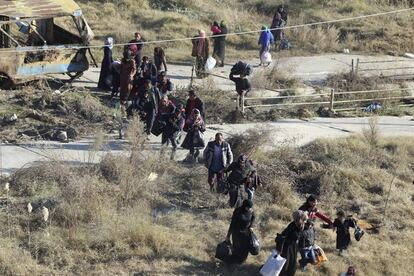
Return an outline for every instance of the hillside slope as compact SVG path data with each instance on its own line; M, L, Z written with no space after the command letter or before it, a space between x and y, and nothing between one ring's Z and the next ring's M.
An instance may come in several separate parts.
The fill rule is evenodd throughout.
M208 0L204 1L186 0L177 0L173 1L159 0L154 1L142 0L135 1L131 0L109 0L91 1L79 0L85 15L97 35L95 43L101 43L103 37L107 35L113 36L117 42L128 42L137 30L141 32L146 40L154 40L193 37L198 29L205 29L209 34L209 24L214 20L225 20L229 27L230 32L257 30L263 25L270 25L274 12L279 4L284 3L289 12L288 26L357 16L405 8L413 6L413 1L373 1L367 0L333 1L319 0L315 1L303 0L274 1L262 0L247 0L243 1L225 0ZM293 46L293 50L286 54L300 54L342 51L343 48L348 48L352 51L361 51L399 54L412 50L414 36L412 11L399 14L369 18L314 27L310 27L287 30L286 34ZM257 56L257 34L228 37L229 57L233 59L246 56ZM190 60L191 41L181 41L162 45L167 48L167 56L173 60ZM151 54L152 45L146 48L146 54Z

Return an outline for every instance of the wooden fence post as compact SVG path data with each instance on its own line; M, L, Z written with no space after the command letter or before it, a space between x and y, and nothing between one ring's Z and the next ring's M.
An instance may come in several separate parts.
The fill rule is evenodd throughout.
M240 104L240 97L237 93L236 104L236 110L239 110Z
M244 113L245 106L244 99L244 94L242 94L241 97L241 112Z
M331 90L330 101L330 105L329 110L332 112L334 112L334 99L335 93L334 91L336 90L332 89Z
M351 66L351 76L355 75L354 74L354 59L352 59Z
M359 74L358 73L358 71L359 67L358 69L359 65L359 58L357 58L355 69L355 75Z

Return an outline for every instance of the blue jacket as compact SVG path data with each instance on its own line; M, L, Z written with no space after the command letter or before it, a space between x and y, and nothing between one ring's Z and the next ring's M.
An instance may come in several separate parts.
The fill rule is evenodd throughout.
M262 31L261 31L258 43L260 45L268 47L272 44L274 43L274 37L272 33L267 29Z

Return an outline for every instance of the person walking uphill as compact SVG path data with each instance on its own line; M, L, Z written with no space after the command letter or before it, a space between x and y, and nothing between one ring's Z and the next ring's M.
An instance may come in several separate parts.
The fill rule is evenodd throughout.
M113 42L113 38L108 36L105 40L104 52L104 56L101 64L101 68L100 75L98 83L98 88L106 91L110 91L112 86L108 84L108 77L112 75L111 66L112 68L113 59L112 54Z
M163 68L164 73L165 72L167 72L167 65L166 56L163 48L161 47L155 47L154 50L153 57L154 63L156 67L158 72L161 72Z
M128 43L130 44L129 47L133 52L132 53L134 57L137 69L141 67L142 60L142 56L144 44L143 45L144 41L142 39L141 35L139 32L135 32L134 36L136 36Z
M229 229L226 237L226 241L230 242L230 236L232 239L232 255L228 262L231 263L237 263L242 264L247 258L249 253L250 247L251 232L251 228L255 220L255 215L253 209L252 210L253 205L252 201L246 199L243 202L242 206L234 210Z
M194 109L198 109L204 120L205 118L204 107L204 103L196 94L195 90L192 89L188 91L189 97L187 100L185 110L185 114L186 118L189 118L191 115Z
M282 233L277 235L276 240L276 249L280 254L286 261L284 266L280 275L287 276L291 276L295 275L296 271L297 261L297 256L299 247L298 245L304 229L305 223L308 218L306 212L300 210L296 210L292 215L293 220L282 232Z
M254 168L251 165L246 155L243 154L239 156L238 160L232 163L225 171L225 173L231 172L227 179L229 183L229 203L230 207L237 206L240 201L242 197L243 199L242 193L241 186L246 184L246 180L247 182L251 177L254 172Z
M193 109L192 113L188 119L187 119L183 130L187 132L187 134L181 146L185 149L189 149L189 157L192 163L196 161L200 152L199 149L205 148L205 143L204 139L203 134L206 130L204 121L198 109Z
M317 209L316 206L318 202L317 198L315 196L311 195L307 198L307 199L305 203L300 207L299 206L299 210L304 211L306 211L308 213L309 219L314 220L317 218L319 218L330 225L331 227L333 223L331 219Z
M215 38L217 45L217 56L220 60L221 64L217 66L221 67L224 67L225 54L225 50L226 36L228 34L228 30L225 22L223 21L221 21L220 26L220 31L221 29L220 36L219 36Z
M274 43L274 39L273 35L270 31L266 26L262 26L259 38L258 43L260 46L259 58L261 61L262 54L265 52L269 52L270 48L270 45ZM262 65L261 62L260 65Z
M128 101L133 85L134 77L136 73L136 67L135 62L131 53L128 49L124 53L123 60L122 58L120 69L120 99L122 104L125 104L127 100Z
M351 238L349 229L350 227L355 228L356 228L356 221L352 218L346 216L345 211L341 210L340 209L337 213L337 217L334 221L333 225L333 229L337 228L336 229L337 233L336 244L336 249L339 250L339 254L342 255L344 251L348 249L348 247L351 243Z
M230 145L224 140L222 133L216 133L215 140L208 143L206 148L203 153L203 159L208 170L208 181L211 190L213 190L215 181L223 180L224 173L224 169L230 165L233 161L233 156Z
M206 37L205 31L201 30L198 31L198 36L194 37L192 41L193 46L192 51L192 56L196 58L195 68L196 70L196 74L198 77L202 77L206 75L204 73L205 69L205 65L210 52L209 41Z
M184 125L184 118L182 112L180 108L175 108L175 109L174 113L168 115L166 119L166 125L163 131L162 136L162 148L171 141L172 148L171 157L170 155L170 160L174 160L175 155L177 146L177 139L179 132L183 129Z

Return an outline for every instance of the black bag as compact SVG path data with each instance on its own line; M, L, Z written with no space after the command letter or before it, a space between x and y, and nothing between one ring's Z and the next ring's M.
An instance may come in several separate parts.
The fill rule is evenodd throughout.
M253 231L254 230L250 230L250 247L249 251L251 255L258 255L260 251L260 243L257 237Z
M252 73L253 69L251 65L241 61L238 61L231 69L231 74L236 75L238 75L243 74L248 76L249 75Z
M357 225L354 232L354 236L356 241L360 241L360 240L364 234L364 232L361 228L360 229Z
M152 126L151 132L153 135L158 136L163 132L166 125L166 122L161 120L156 120L154 123L153 128Z
M218 244L216 248L215 258L216 258L224 262L228 262L230 258L232 255L232 247L230 242L225 241L223 242Z
M225 194L227 193L229 189L229 185L226 179L221 179L223 180L217 180L216 192L220 194Z

